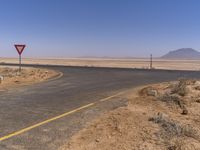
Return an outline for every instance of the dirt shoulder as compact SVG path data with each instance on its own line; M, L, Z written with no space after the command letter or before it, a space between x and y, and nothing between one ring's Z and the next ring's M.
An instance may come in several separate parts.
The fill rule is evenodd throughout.
M124 96L130 100L128 106L119 108L104 115L91 123L84 129L72 137L72 139L65 144L60 150L126 150L200 150L200 81L181 79L181 81L157 84L129 92Z
M53 78L60 75L60 73L53 70L46 69L32 68L28 67L24 67L20 74L17 67L0 67L0 91L8 90L8 89L17 87L25 85L28 85L45 81L46 80Z

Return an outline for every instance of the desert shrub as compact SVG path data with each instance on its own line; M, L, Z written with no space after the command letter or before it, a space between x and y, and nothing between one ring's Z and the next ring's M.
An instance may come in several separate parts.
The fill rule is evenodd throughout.
M199 149L197 148L196 147L194 144L190 143L187 142L189 141L184 141L184 139L179 139L181 138L177 139L173 142L172 143L167 149L168 150L195 150Z
M180 97L177 95L173 95L166 93L162 95L159 97L159 100L167 103L173 103L177 105L178 105L182 102L180 102Z
M160 125L162 128L163 129L169 134L167 135L174 136L176 135L179 136L181 135L181 127L176 123L172 121L171 121L165 116L161 113L158 113L157 115L149 119L149 121L151 121L155 123Z
M200 86L199 85L194 87L195 89L196 90L200 90Z
M184 96L188 94L189 92L188 87L187 89L187 85L194 85L196 82L196 80L192 79L188 79L183 78L179 79L179 80L178 84L175 84L172 89L171 92L171 94L175 94L175 93L181 96Z
M171 120L167 117L161 113L158 113L156 116L149 118L149 121L151 121L155 123L160 125L161 129L165 132L162 132L162 134L159 134L164 138L165 138L169 139L175 137L182 137L184 136L196 139L200 140L198 139L200 138L198 133L196 129L195 129L190 125L182 125L177 122L173 120Z
M175 94L171 95L167 93L165 94L160 96L159 99L160 100L169 104L174 104L178 106L182 109L182 114L188 114L188 111L183 100L182 100L180 96Z
M175 85L173 89L172 87L171 94L175 94L175 93L181 96L185 96L188 92L186 87L187 85L187 80L185 79L180 79L178 83L178 84Z

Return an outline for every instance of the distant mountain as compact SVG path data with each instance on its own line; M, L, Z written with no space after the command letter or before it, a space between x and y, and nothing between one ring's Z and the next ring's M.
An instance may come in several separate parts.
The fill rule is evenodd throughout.
M181 49L176 50L172 51L171 51L165 55L160 58L167 59L200 59L200 52L197 51L191 48L183 48Z

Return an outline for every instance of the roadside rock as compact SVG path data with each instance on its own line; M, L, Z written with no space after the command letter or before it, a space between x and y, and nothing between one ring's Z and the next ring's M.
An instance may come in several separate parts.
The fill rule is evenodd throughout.
M200 81L196 81L195 84L195 85L200 86Z
M195 86L195 90L200 90L200 85L196 85L198 86Z
M148 96L157 96L158 94L157 90L154 90L152 89L147 91Z
M140 95L143 96L154 96L154 97L158 96L158 90L152 87L147 87L145 88L140 91Z
M187 109L183 109L182 114L183 115L187 115L188 114L188 110Z
M0 76L0 84L3 82L4 78L3 76Z
M196 102L199 103L200 103L200 99L197 99Z

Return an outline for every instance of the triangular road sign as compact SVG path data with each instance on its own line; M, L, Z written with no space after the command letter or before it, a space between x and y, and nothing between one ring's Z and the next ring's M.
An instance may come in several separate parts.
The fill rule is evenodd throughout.
M20 55L21 55L26 46L27 45L21 45L15 44L17 45L14 45L16 49L19 54Z

